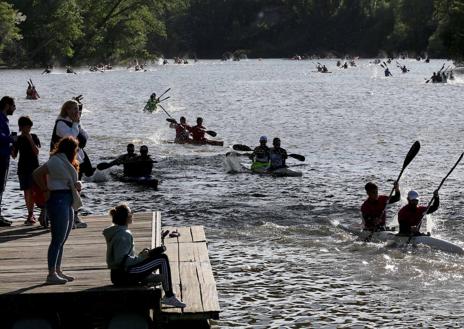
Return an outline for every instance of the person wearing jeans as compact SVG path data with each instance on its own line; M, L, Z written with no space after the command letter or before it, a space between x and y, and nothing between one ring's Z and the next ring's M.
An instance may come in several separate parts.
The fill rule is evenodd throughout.
M62 284L75 280L72 276L67 275L62 272L61 266L61 262L63 254L63 248L72 228L74 220L74 211L83 205L79 194L82 187L80 181L78 181L78 171L79 163L77 159L78 141L73 137L65 137L60 140L53 151L49 160L33 172L33 177L37 184L46 195L46 207L51 226L51 233L52 237L48 252L48 265L49 273L46 280L47 284Z

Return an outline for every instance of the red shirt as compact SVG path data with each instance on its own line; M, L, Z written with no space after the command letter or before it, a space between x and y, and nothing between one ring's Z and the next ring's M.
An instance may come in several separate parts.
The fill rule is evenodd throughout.
M186 125L178 124L176 126L176 141L179 142L187 142L189 139L189 132L191 131L191 127L189 125L185 124Z
M425 212L427 208L426 206L419 206L415 208L409 205L407 205L400 209L400 210L398 214L398 221L401 227L402 225L409 227L418 225Z
M386 215L385 211L384 211L388 201L388 196L384 195L380 195L377 200L368 198L363 204L361 208L362 215L365 222L364 224L366 229L374 229L377 225L384 226L386 222Z
M197 126L192 127L191 132L193 140L197 142L204 142L205 140L205 127L204 127L200 125L195 125Z

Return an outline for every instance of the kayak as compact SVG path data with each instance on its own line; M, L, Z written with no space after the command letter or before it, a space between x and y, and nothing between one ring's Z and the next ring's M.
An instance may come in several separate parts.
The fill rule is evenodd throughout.
M224 144L224 142L222 141L212 140L208 140L205 142L192 142L194 141L182 143L178 143L174 141L167 141L167 143L172 144L181 144L198 145L206 145L219 146L223 146Z
M239 159L240 154L236 152L228 152L224 160L224 164L226 169L226 172L231 173L250 173L262 175L267 175L275 177L302 177L302 172L292 170L286 167L270 171L265 168L252 168L252 164L242 164Z
M270 175L276 177L300 177L302 176L302 172L292 170L286 167L273 170L270 170L262 168L257 168L251 169L251 166L249 167L245 165L243 166L245 167L255 174L266 175Z
M391 242L400 247L404 247L410 244L413 246L421 245L420 244L428 246L433 249L439 250L450 253L464 254L464 249L457 245L451 242L433 237L429 235L422 235L410 237L411 236L398 235L394 230L378 231L373 233L369 231L362 231L359 226L350 226L339 223L338 227L345 231L355 235L362 241L379 242Z
M157 189L159 181L155 178L151 176L145 177L130 177L126 176L116 173L111 173L112 176L116 179L122 182L127 183L131 183L155 189Z

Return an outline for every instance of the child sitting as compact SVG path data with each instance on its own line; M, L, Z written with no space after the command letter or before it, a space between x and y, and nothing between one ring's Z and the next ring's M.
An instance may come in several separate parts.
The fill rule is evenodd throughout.
M116 285L123 285L138 284L151 275L153 271L159 269L162 279L162 285L165 292L165 296L161 301L162 304L183 308L187 305L178 300L175 295L172 288L171 274L168 257L164 253L164 246L149 250L145 248L141 253L136 254L134 248L134 243L132 234L127 226L132 223L132 213L129 207L125 204L121 204L110 210L110 214L112 218L113 225L107 228L103 232L107 245L107 254L106 258L108 267L111 271L111 281Z

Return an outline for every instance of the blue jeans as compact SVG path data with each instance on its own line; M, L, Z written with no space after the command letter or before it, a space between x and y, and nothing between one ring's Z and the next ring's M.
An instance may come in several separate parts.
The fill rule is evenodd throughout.
M74 212L72 208L73 199L71 190L63 190L61 191L51 191L50 197L46 204L47 213L50 221L52 239L48 251L48 266L49 270L55 270L61 267L61 263L64 245L72 228L74 219Z

